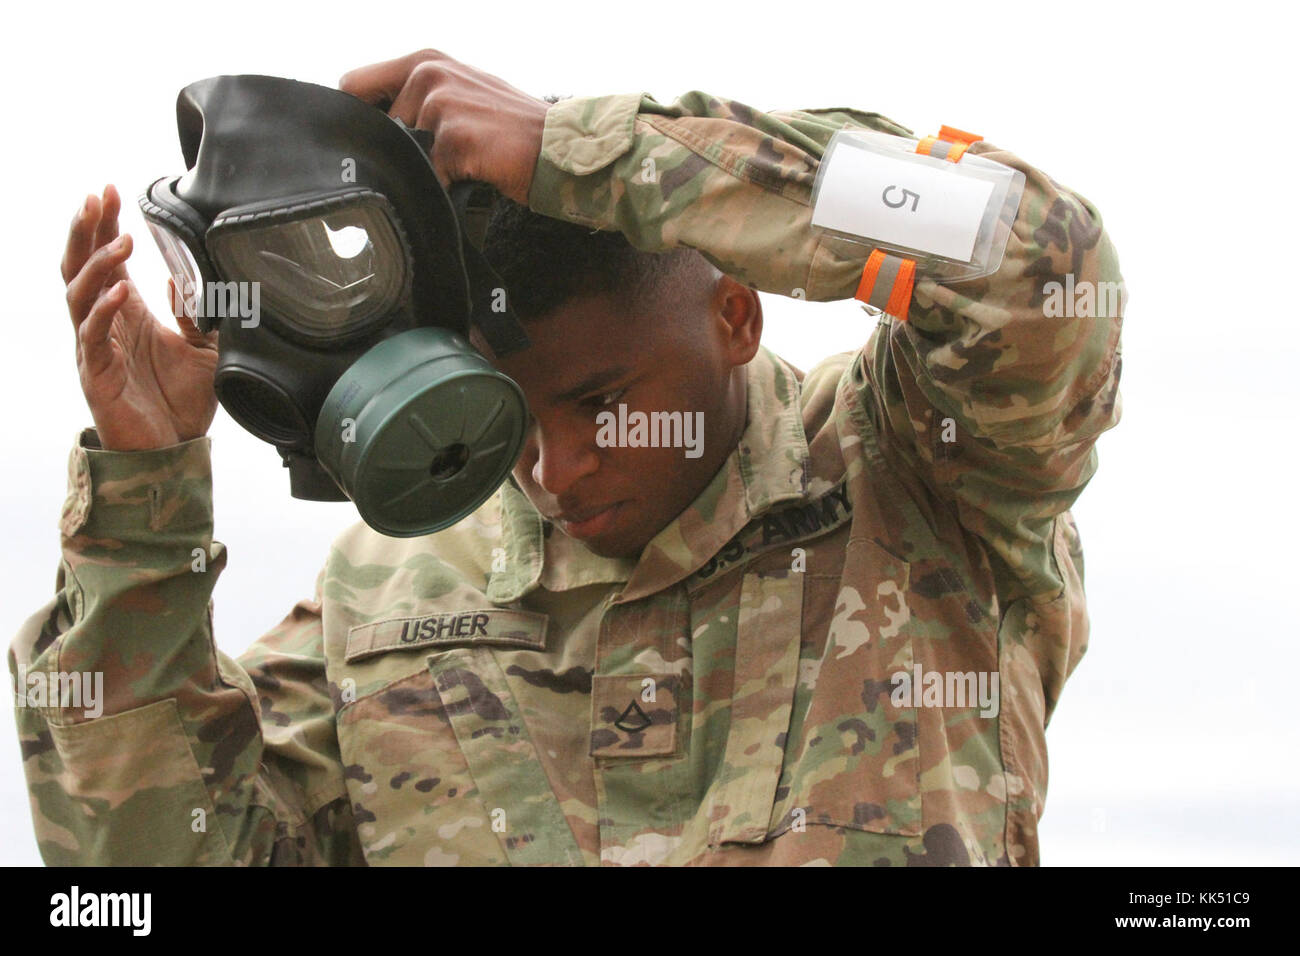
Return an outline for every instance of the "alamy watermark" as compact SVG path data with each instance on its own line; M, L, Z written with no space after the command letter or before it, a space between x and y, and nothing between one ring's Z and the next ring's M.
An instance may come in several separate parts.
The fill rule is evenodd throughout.
M209 320L229 318L238 318L243 328L256 328L260 323L260 282L224 281L209 281L204 284L197 284L184 279L177 287L177 292L184 315L191 319L202 318Z
M103 712L103 672L54 672L36 671L28 673L19 670L14 704L18 707L43 707L82 708L85 718L99 718Z
M963 672L925 671L919 663L910 671L898 671L891 676L892 690L890 700L895 707L953 708L980 707L980 717L997 717L1000 704L1000 677L998 672L974 671Z
M1127 300L1127 293L1124 283L1107 281L1095 282L1088 280L1076 281L1074 274L1070 273L1064 276L1065 282L1047 281L1043 287L1043 313L1046 318L1092 318L1096 317L1115 318L1121 316Z
M634 411L629 413L626 404L620 402L616 411L604 410L595 415L599 430L596 437L598 447L673 447L685 449L685 457L694 459L703 456L703 412L652 412Z
M130 927L134 936L148 936L151 931L151 892L97 893L81 892L79 886L73 884L68 893L56 893L51 896L50 925L56 927Z

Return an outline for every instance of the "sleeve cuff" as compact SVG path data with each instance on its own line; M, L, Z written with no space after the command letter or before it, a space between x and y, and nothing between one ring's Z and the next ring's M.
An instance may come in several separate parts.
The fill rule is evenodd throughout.
M65 537L83 534L100 537L117 533L146 530L151 532L211 530L212 518L210 439L206 436L162 448L145 451L122 452L102 450L95 428L82 430L68 460L68 491L59 526Z
M633 144L635 120L645 93L628 93L609 96L567 99L552 104L546 113L542 144L530 189L529 206L535 212L562 218L562 186L569 177L585 175L601 170L630 150Z

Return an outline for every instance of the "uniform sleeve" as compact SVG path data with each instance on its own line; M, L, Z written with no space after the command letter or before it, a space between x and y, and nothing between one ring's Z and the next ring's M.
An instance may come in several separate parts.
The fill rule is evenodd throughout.
M70 457L68 496L61 521L62 553L54 599L26 623L12 643L9 665L15 680L17 723L37 838L43 858L49 865L266 864L350 863L360 861L334 730L334 708L324 674L319 600L301 603L237 663L215 647L212 630L211 591L227 559L224 547L213 539L210 442L204 438L148 452L118 453L100 450L90 429Z
M1010 153L980 141L969 151L1023 171L1028 179L1000 269L986 278L946 284L918 278L906 323L883 317L853 367L851 386L881 437L882 452L899 468L908 469L999 555L1029 595L1043 597L1064 587L1051 544L1058 522L1096 470L1095 438L1119 420L1120 330L1124 291L1116 255L1093 204ZM811 227L811 191L822 154L834 132L848 126L907 136L909 130L877 114L844 108L766 113L694 90L665 106L644 93L563 101L551 105L528 202L534 211L599 228L622 230L634 246L652 252L685 245L696 249L721 270L758 290L815 301L852 298L871 247L824 235Z

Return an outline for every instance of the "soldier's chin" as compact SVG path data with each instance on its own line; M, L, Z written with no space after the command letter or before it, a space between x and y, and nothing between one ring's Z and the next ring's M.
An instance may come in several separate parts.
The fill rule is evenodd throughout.
M621 559L633 559L639 557L648 542L654 537L654 533L647 533L643 530L620 527L614 527L604 534L578 539L589 550L602 557Z
M621 534L612 532L608 535L586 538L577 538L588 550L602 557L611 558L634 558L639 557L649 539L630 540L626 532Z
M612 545L604 548L594 547L589 541L587 545L590 550L603 557L611 558L632 559L639 558L647 542L639 542L631 544Z

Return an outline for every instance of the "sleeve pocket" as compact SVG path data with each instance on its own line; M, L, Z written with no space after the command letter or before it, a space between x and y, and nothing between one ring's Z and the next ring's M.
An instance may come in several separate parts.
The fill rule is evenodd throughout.
M43 856L50 865L185 865L232 862L231 854L172 698L115 715L67 725L48 725L60 766L53 782L62 793L63 814L55 814L40 801L41 785L33 783L34 802L39 808L36 829Z

